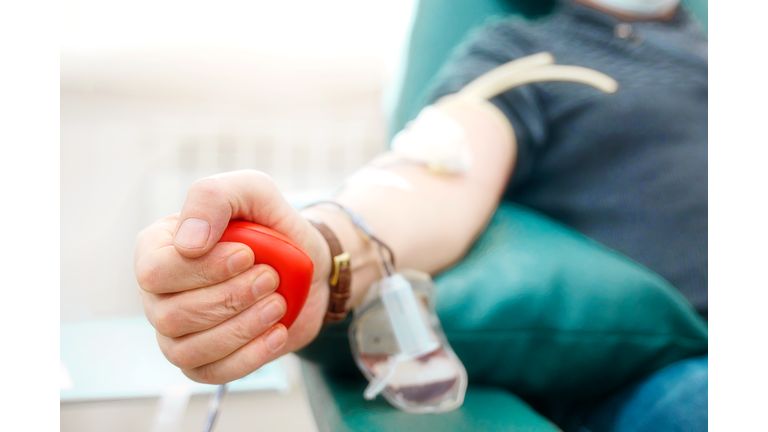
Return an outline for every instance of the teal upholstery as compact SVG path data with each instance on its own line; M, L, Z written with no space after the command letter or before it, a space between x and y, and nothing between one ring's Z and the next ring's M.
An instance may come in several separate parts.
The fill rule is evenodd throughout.
M686 6L698 20L702 25L705 32L708 32L708 0L683 0L683 2Z
M437 311L451 346L464 363L472 383L502 386L520 396L544 401L546 405L562 407L603 396L634 380L679 360L708 352L707 325L683 296L661 277L631 260L532 210L510 203L502 203L483 234L459 264L436 278L438 295Z

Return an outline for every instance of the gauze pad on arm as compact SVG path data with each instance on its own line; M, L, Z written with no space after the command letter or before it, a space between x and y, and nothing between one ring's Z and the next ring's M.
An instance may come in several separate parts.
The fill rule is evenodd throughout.
M472 158L469 146L462 126L435 106L427 106L419 114L406 128L395 136L392 142L392 149L395 154L409 161L424 164L432 171L442 173L453 174L465 172L471 168Z

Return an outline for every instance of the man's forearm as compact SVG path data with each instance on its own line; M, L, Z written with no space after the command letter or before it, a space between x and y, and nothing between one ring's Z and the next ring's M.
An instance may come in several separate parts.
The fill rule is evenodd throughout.
M483 228L497 206L512 170L516 151L514 140L495 117L478 108L455 107L444 109L444 113L452 118L463 127L472 155L472 166L467 172L449 175L432 173L423 166L411 164L395 165L386 169L410 183L409 191L383 184L367 184L363 187L348 187L335 200L361 215L373 229L376 235L390 247L395 255L397 268L413 268L430 273L444 269L460 259ZM349 305L355 305L361 300L366 288L381 275L379 258L374 245L363 238L354 228L345 214L331 207L319 207L304 211L323 220L335 232L343 246L352 256L352 297ZM365 181L361 175L354 175L347 181L350 186ZM397 157L388 152L378 158L379 165Z

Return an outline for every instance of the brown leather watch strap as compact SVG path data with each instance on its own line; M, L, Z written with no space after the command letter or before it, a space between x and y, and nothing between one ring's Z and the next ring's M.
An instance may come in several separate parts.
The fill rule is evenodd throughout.
M346 304L351 295L351 273L350 256L348 252L344 252L339 241L335 235L325 224L318 220L308 219L309 222L321 233L328 243L332 259L331 266L331 275L329 279L330 293L329 303L323 325L340 321L344 319L348 312Z

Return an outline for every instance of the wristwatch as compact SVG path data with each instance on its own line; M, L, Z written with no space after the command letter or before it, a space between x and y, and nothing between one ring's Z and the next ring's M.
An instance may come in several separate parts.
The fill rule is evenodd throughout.
M332 260L332 271L329 279L330 293L328 308L325 316L323 325L338 322L344 320L348 312L346 304L351 295L351 276L350 254L342 249L341 245L337 238L330 228L320 220L307 218L307 220L323 235L329 247Z

